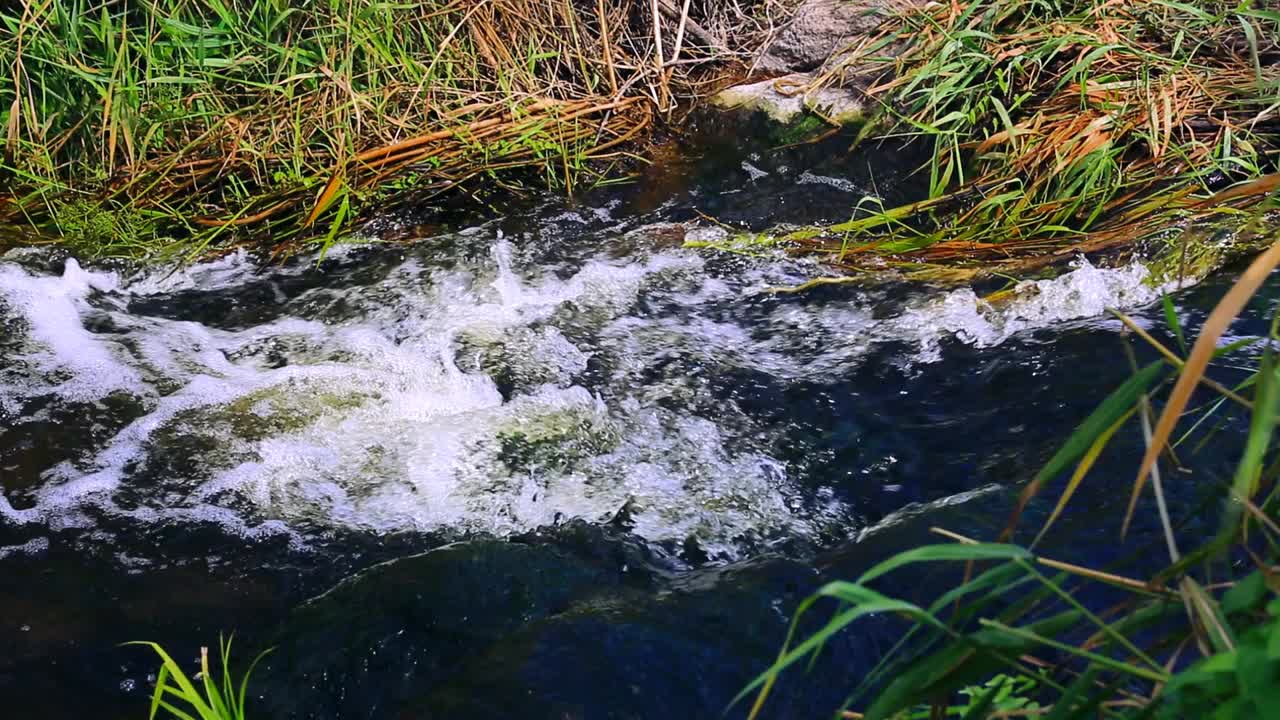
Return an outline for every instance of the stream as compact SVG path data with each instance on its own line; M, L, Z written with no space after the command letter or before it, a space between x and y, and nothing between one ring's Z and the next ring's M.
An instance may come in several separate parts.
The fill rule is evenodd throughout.
M827 579L849 578L895 551L929 540L932 525L991 539L1003 524L1013 497L1086 414L1129 374L1119 325L1104 309L1122 307L1165 340L1159 297L1139 265L1107 268L1081 260L1059 277L1030 282L994 307L970 290L868 282L776 293L826 273L812 262L683 248L685 240L717 240L726 232L701 214L757 230L784 222L835 220L868 193L896 199L906 157L846 155L831 143L772 152L734 147L729 138L620 187L587 192L574 201L536 196L443 223L432 206L391 211L371 228L397 242L353 244L267 266L242 252L182 269L83 264L51 250L14 250L0 258L0 698L12 717L144 718L157 663L148 650L119 643L156 639L187 664L223 633L235 633L237 659L274 647L252 684L252 716L326 718L601 718L714 717L777 652L794 606ZM1097 564L1139 553L1157 536L1145 519L1123 545L1114 531L1143 440L1127 426L1046 543L1047 554ZM824 717L898 636L896 620L873 617L833 644L813 670L782 682L770 717ZM1174 293L1180 315L1193 327L1205 318L1230 275ZM928 599L952 576L922 568L894 574L885 590ZM1227 436L1195 460L1197 472L1229 478L1234 440ZM1232 337L1263 333L1272 300L1259 297ZM1196 484L1169 482L1172 507L1186 514L1202 498ZM1053 508L1049 498L1030 507L1030 526Z

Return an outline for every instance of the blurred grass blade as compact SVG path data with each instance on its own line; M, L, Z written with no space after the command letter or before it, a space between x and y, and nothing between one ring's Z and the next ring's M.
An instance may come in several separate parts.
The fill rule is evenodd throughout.
M760 691L749 715L753 719L758 717L778 675L785 669L823 646L828 639L861 617L877 613L901 613L936 626L941 626L935 617L913 604L891 599L875 591L854 583L836 582L825 586L812 598L801 606L792 621L793 628L801 615L817 597L834 597L852 605L849 609L841 611L823 627L793 648L783 653L772 665L749 684L730 702L731 707L759 687Z
M1135 408L1131 408L1127 412L1095 439L1093 443L1083 457L1069 481L1051 515L1043 524L1039 532L1031 544L1034 548L1054 524L1079 486L1083 479L1119 428L1134 415Z
M1143 368L1113 392L1082 422L1059 450L1040 471L1022 492L1001 536L1001 540L1006 540L1011 536L1026 505L1037 495L1044 483L1056 477L1087 453L1100 437L1120 419L1133 409L1139 397L1147 391L1162 375L1165 367L1163 362L1156 361Z
M995 683L984 689L982 694L963 715L961 720L984 720L988 718L999 694L1003 688L1001 684Z
M1170 330L1173 334L1181 352L1185 355L1188 349L1183 330L1171 297L1166 293L1162 295L1162 303L1165 320Z
M1159 672L1110 658L1037 633L1032 630L1012 627L995 620L981 620L982 625L1018 637L1086 659L1110 669L1152 682L1167 682L1169 676L1167 672Z
M1235 649L1237 642L1216 601L1192 578L1188 576L1182 579L1180 587L1186 599L1188 606L1198 621L1198 625L1204 629L1214 652L1228 652Z
M859 579L859 584L865 584L907 564L922 562L1032 559L1031 553L1022 548L1011 545L975 543L976 544L942 544L925 546L902 552L866 571Z
M1154 464L1165 446L1176 424L1190 401L1191 395L1204 374L1217 346L1218 341L1276 266L1280 264L1280 242L1276 242L1250 265L1208 317L1160 416L1153 434L1153 439L1142 459L1121 530L1122 537L1127 533L1138 498Z
M1256 493L1267 453L1271 445L1280 403L1280 383L1277 378L1277 368L1272 344L1268 342L1264 346L1260 367L1255 375L1257 379L1254 406L1245 447L1236 471L1232 485L1233 496L1227 502L1228 509L1224 527L1232 527L1239 520L1243 505ZM1276 324L1273 320L1271 336L1275 336Z

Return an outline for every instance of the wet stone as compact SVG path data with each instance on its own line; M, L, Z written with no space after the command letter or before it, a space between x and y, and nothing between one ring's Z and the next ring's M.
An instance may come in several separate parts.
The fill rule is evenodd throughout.
M675 569L671 564L609 531L577 524L563 530L510 542L477 539L372 568L299 608L272 642L276 647L259 679L270 717L416 718L509 717L514 706L531 717L711 717L775 653L788 623L779 608L792 606L820 580L800 562L767 559L703 573L701 580L684 579L684 586L663 591L657 581ZM835 700L832 687L820 693L822 677L810 677L801 687L779 689L782 706L815 714ZM848 648L838 651L842 659L855 660Z
M724 109L741 112L759 111L776 123L795 126L794 131L798 134L805 129L805 120L820 119L821 124L850 125L864 120L867 102L859 90L835 87L807 89L815 79L811 74L799 73L724 89L712 98L713 104Z
M888 15L914 5L924 4L919 0L804 0L795 11L790 21L766 49L755 65L758 71L769 73L779 73L814 70L858 41L870 35Z
M611 718L717 717L751 680L776 657L798 603L828 580L853 578L893 552L929 542L936 523L963 534L982 532L1003 518L1012 495L990 488L960 497L906 508L842 546L807 562L768 554L720 567L693 569L644 545L622 529L576 522L501 542L481 538L380 565L355 576L296 610L271 643L276 646L259 684L273 718L509 718L515 707L528 717ZM841 703L850 678L861 677L899 637L902 621L875 615L832 640L811 672L785 675L771 696L770 711L776 717L820 717ZM877 583L879 589L925 602L943 591L955 573L894 575ZM802 632L817 629L834 606L819 605L801 624Z

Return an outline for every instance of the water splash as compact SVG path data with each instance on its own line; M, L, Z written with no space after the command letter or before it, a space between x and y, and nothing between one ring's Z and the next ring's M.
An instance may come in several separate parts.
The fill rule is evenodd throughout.
M23 400L37 394L56 394L72 402L92 402L116 391L136 389L141 382L137 372L122 362L108 342L88 330L82 321L82 315L92 311L87 299L94 293L108 293L118 288L118 277L111 273L88 273L74 260L68 260L60 277L34 276L15 265L0 264L0 303L7 306L13 328L6 332L30 338L30 350L11 359L0 379L0 409L15 412Z
M950 341L990 347L1028 329L1155 300L1141 268L1101 269L1084 263L1057 279L1026 283L996 306L962 289L885 307L885 299L860 291L835 299L791 303L751 293L780 272L772 264L710 268L705 257L683 250L638 250L628 259L600 256L554 266L521 268L516 246L498 236L489 256L441 267L412 256L363 282L317 286L281 299L275 317L232 330L130 310L132 299L206 293L210 287L230 293L264 273L242 256L172 273L128 277L84 270L71 260L59 277L0 262L0 320L13 330L1 345L0 411L27 423L32 403L102 411L105 397L124 394L134 408L116 432L45 470L34 490L0 497L0 517L19 524L83 523L86 506L143 522L212 521L250 538L286 534L301 542L310 528L338 525L370 531L477 530L505 535L573 518L626 521L641 537L668 544L694 542L714 557L733 557L746 547L778 537L813 536L854 523L853 510L796 485L753 422L725 398L707 403L689 383L688 370L749 369L787 382L851 368L884 346L907 346L906 363L936 362ZM815 270L800 263L781 272L802 276Z

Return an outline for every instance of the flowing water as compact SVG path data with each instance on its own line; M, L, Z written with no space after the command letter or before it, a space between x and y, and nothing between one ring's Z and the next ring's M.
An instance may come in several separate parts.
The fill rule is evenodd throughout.
M1127 371L1110 307L1128 308L1151 327L1160 315L1142 267L1099 268L1082 260L1058 278L1025 283L995 306L970 291L867 284L778 293L825 272L812 263L683 249L685 239L714 240L726 231L692 214L693 207L758 224L836 213L872 190L863 168L818 152L750 157L735 171L720 149L696 170L717 180L616 192L579 203L527 202L499 218L458 228L415 229L404 217L380 227L382 234L422 235L411 242L355 245L265 268L243 253L182 269L87 267L51 252L14 250L0 259L0 630L0 695L32 717L143 716L153 660L124 640L161 639L189 657L223 631L238 631L244 650L275 643L285 658L263 678L263 702L279 717L505 717L510 706L484 704L507 693L537 717L697 717L719 709L776 648L788 608L823 576L845 576L942 518L988 528L1000 522L1009 494ZM1074 550L1096 559L1120 552L1086 512L1063 523ZM1178 294L1184 316L1194 323L1219 290L1212 286ZM1108 493L1086 491L1079 505L1114 513ZM297 610L303 600L368 567L373 570ZM513 678L499 690L476 679L498 667ZM485 603L524 586L518 610ZM847 650L857 662L875 655L866 637ZM707 606L729 614L707 635ZM881 548L875 543L898 526L914 529ZM700 678L654 675L656 662ZM1117 450L1116 477L1130 471Z

